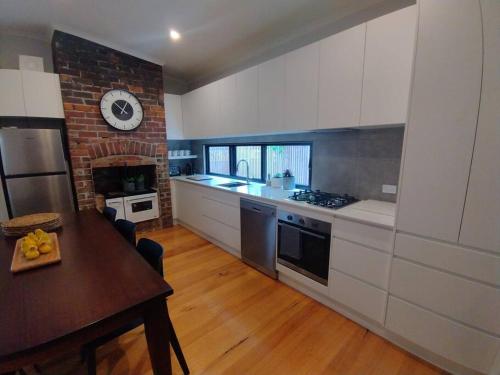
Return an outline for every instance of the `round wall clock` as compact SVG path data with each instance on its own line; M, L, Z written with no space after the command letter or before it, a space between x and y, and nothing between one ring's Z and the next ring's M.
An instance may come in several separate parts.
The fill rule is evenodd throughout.
M101 113L105 121L111 126L119 130L128 131L136 129L141 124L143 117L143 109L141 104L137 97L128 91L116 89L105 93L101 99L100 104Z

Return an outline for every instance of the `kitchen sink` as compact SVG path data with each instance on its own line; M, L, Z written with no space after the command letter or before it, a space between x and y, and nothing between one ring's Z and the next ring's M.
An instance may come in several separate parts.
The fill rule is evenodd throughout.
M232 182L228 183L218 184L217 186L229 188L238 187L248 185L250 184L243 182Z

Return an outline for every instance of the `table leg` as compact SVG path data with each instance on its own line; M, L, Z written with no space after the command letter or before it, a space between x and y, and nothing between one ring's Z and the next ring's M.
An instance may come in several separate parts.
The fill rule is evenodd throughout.
M170 352L170 339L169 320L167 307L165 298L161 298L160 300L153 302L144 314L145 333L148 345L148 349L153 371L155 375L172 375Z

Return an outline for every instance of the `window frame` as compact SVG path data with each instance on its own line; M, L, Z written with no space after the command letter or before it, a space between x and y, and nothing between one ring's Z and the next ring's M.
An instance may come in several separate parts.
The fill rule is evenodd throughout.
M313 146L312 142L301 141L297 142L256 142L234 143L224 143L204 144L204 151L205 161L204 165L206 174L220 177L229 178L237 180L246 181L245 177L236 176L236 146L259 146L261 149L261 179L250 179L250 181L258 183L265 183L267 173L267 146L309 146L309 156L308 175L309 185L295 185L299 188L310 188L312 179L312 168ZM229 147L229 166L230 174L228 175L210 172L210 164L209 151L210 147Z

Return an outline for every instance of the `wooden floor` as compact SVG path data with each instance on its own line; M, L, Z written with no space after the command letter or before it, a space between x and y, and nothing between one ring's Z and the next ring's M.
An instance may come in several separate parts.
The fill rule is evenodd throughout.
M168 301L170 314L192 374L266 374L280 375L363 374L399 375L414 374L443 374L444 372L416 358L330 309L277 281L272 280L244 264L236 258L181 226L175 227L145 235L165 246L164 263L166 279L174 288L174 294ZM143 329L139 328L98 349L98 375L152 374ZM64 374L85 373L75 359L74 366L46 366L42 373ZM174 374L182 373L172 352Z

